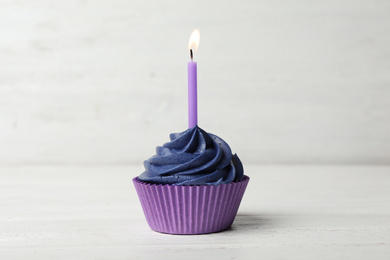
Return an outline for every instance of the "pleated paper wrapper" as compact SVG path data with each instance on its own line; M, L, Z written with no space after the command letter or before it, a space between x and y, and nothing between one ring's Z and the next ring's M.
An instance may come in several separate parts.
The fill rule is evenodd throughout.
M233 182L228 184L187 186L163 185L150 184L142 181L137 178L132 179L137 192L147 221L151 229L158 232L172 234L201 234L217 232L228 229L232 224L237 213L241 201L250 178L245 175L242 180L238 182Z

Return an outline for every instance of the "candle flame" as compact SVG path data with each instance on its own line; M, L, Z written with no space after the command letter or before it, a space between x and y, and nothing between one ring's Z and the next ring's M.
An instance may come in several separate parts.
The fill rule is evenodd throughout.
M188 48L190 50L192 49L193 51L197 51L199 43L200 37L200 33L198 29L195 29L192 33L190 37Z

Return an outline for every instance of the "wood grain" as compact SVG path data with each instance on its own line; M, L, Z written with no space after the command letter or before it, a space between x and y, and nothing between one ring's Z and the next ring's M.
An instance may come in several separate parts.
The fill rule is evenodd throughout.
M390 164L390 72L390 2L386 0L274 1L195 1L132 1L124 0L66 1L0 1L0 165L51 164L138 163L153 154L154 147L167 141L169 133L184 131L187 126L187 45L190 34L194 28L199 28L201 34L200 47L194 59L198 61L199 123L201 127L224 138L246 163L345 163Z
M231 229L225 232L207 235L189 236L164 235L151 231L145 221L131 178L139 174L143 167L121 166L89 167L32 166L24 167L1 167L0 198L0 259L7 259L153 259L253 259L338 259L388 259L390 252L390 167L322 166L264 166L248 165L245 170L251 179L236 219Z

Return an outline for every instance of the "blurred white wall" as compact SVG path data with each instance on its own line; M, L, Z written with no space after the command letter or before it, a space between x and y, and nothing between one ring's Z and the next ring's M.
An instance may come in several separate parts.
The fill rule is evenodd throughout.
M390 0L275 1L212 1L206 0L188 1L74 0L60 1L0 0L0 164L57 163L71 164L118 163L140 163L154 154L155 146L168 141L169 133L187 129L187 63L189 59L187 45L191 31L197 27L201 33L200 48L195 58L198 62L199 124L202 128L225 139L245 163L390 163Z

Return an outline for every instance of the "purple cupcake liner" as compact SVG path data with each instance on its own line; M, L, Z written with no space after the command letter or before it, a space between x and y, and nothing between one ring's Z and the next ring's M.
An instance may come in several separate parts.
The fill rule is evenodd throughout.
M237 213L241 201L250 178L246 174L240 182L234 182L227 184L221 184L216 186L210 185L186 186L162 185L151 184L140 180L136 177L133 181L137 192L147 221L151 229L158 232L172 234L201 234L217 232L228 229L232 224Z

